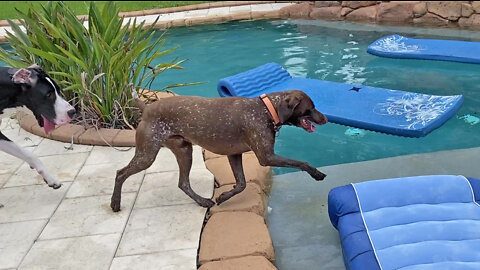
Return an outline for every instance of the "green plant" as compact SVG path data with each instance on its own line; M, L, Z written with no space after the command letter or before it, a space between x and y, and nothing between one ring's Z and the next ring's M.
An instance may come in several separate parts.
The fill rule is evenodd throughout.
M18 11L21 25L25 27L26 33L16 23L9 21L14 34L8 32L8 40L14 51L8 51L0 48L0 59L13 67L25 67L35 63L43 67L63 88L65 96L72 101L80 112L78 121L99 127L132 128L138 119L138 110L131 103L131 90L149 86L158 75L169 69L181 69L180 65L184 60L175 59L152 67L150 65L153 60L171 53L174 49L161 50L165 40L163 34L158 37L154 30L155 23L149 26L129 20L123 26L124 20L118 16L119 9L114 2L109 2L99 9L92 0L89 7L88 27L84 26L82 21L75 16L74 12L62 2L49 2L40 9L35 9L31 6L26 14ZM178 84L167 87L162 90L189 84Z

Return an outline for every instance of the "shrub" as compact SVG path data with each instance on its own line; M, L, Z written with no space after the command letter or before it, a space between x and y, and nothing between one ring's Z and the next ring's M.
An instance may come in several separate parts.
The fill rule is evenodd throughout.
M138 109L131 105L131 89L139 89L150 86L154 79L167 69L181 69L180 65L184 60L174 60L159 64L154 67L149 66L153 60L171 53L176 48L162 50L165 40L163 34L158 37L153 28L155 23L150 26L145 26L144 22L137 24L136 20L124 20L118 16L119 9L112 0L99 9L92 0L89 7L88 27L84 26L84 22L76 17L73 11L62 2L49 2L38 11L31 6L26 14L18 11L21 25L26 29L26 33L22 31L21 26L9 20L13 33L8 33L8 41L14 50L8 51L0 48L0 59L14 67L25 67L35 63L43 67L63 88L64 94L79 109L78 122L99 127L125 128L135 126L138 116ZM188 84L176 84L159 90L167 90L172 87L187 85Z

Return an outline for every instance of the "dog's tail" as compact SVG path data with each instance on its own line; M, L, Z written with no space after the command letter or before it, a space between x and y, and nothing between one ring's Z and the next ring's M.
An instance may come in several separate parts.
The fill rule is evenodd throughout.
M137 106L142 113L147 105L139 98L138 94L135 89L136 88L132 87L131 92L133 98Z

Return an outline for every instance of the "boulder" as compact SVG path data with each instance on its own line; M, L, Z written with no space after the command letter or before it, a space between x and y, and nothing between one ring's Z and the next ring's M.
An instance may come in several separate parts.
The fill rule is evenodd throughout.
M430 13L433 13L441 17L449 20L454 21L458 20L461 16L461 3L457 1L428 1L427 4L427 8Z
M287 17L301 19L305 19L309 18L309 16L313 8L313 5L309 2L306 2L302 3L288 6L281 9L280 8L280 13L282 17Z
M341 6L341 1L315 1L314 7L317 8L328 7L337 6Z
M413 12L414 18L418 18L426 14L427 12L427 6L425 2L423 2L416 4L413 8Z
M347 20L356 21L360 21L375 22L377 13L377 9L376 6L371 6L367 7L363 7L355 10L351 12L346 16Z
M347 7L343 7L340 12L340 15L344 17L354 10L354 9Z
M479 29L480 27L480 14L474 14L467 18L460 18L458 22L459 25L463 27L467 26L472 28Z
M397 2L383 2L378 5L377 18L377 22L388 22L405 23L412 22L413 18L413 7L419 2L413 1L401 1Z
M425 25L434 25L438 26L443 25L447 25L449 22L449 20L443 18L437 15L430 13L428 13L423 16L419 18L416 18L412 21L416 24Z
M472 1L472 6L473 8L476 13L480 13L480 1Z
M376 4L378 2L376 1L342 1L342 6L344 7L348 7L354 9L358 9L356 8L371 6Z
M471 4L467 3L462 3L461 6L461 16L464 17L470 17L474 12L474 10Z
M340 6L330 6L332 7L313 8L312 12L310 14L310 18L315 19L337 20L342 20L341 11L342 7Z

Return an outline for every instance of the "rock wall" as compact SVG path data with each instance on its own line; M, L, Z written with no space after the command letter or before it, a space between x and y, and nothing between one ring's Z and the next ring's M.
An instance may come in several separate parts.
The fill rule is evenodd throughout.
M465 28L480 29L480 1L305 1L305 2L283 8L280 10L282 17L304 19L341 20L385 24L405 24L425 26L449 26Z

